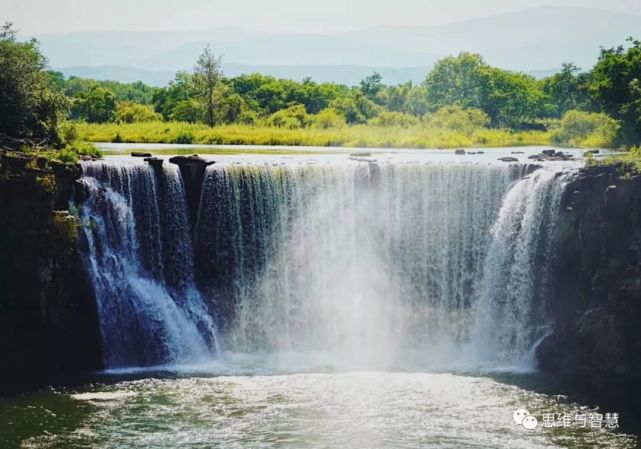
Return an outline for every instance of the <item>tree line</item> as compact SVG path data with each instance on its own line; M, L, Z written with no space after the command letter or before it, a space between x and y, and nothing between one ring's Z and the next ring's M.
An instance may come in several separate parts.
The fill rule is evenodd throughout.
M439 60L422 83L386 85L379 74L374 73L355 86L316 82L308 77L300 82L256 73L227 78L221 71L221 60L206 46L191 72L180 71L166 87L151 87L141 82L129 83L90 80L73 77L66 79L60 72L46 71L46 58L39 52L37 41L19 42L11 25L6 24L0 37L0 133L18 136L41 136L53 142L61 141L56 125L66 118L94 123L116 122L121 123L164 121L203 123L213 127L228 124L290 128L327 128L363 124L392 127L419 126L427 121L434 123L456 122L456 126L482 126L515 130L546 130L562 124L564 132L581 134L584 128L599 129L611 134L618 145L633 145L641 142L641 41L631 40L617 48L602 49L597 63L591 71L582 71L573 64L564 64L559 72L543 79L491 66L480 55L466 52Z

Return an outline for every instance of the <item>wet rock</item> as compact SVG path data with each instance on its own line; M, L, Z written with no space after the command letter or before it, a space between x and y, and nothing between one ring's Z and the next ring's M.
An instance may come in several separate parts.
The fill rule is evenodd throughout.
M133 151L130 153L132 157L147 158L152 157L152 154L148 152Z
M500 157L502 158L498 158L498 160L505 162L518 162L518 159L513 157Z
M196 223L200 198L204 177L206 167L215 163L215 161L207 161L196 154L188 156L176 156L169 159L169 162L179 166L185 185L190 225L194 228Z
M465 155L466 153L467 152L463 149L456 149L454 153L456 155Z
M175 156L169 159L169 162L178 165L182 168L183 167L195 166L198 167L205 167L209 165L215 164L215 161L209 161L203 158L196 154L186 156Z
M524 154L524 152L522 151L512 151L511 154Z
M557 279L546 303L547 312L556 318L552 333L544 339L535 352L541 368L559 378L567 390L588 400L611 404L613 408L641 413L641 403L631 398L641 397L641 328L638 324L638 318L641 314L641 176L622 176L623 168L616 165L585 167L567 187L562 200L558 223L557 254L554 270Z
M556 150L552 149L542 150L542 154L546 156L554 156L556 152Z
M8 153L4 153L1 159L3 170L7 170L11 172L16 173L23 171L27 165L31 160L29 157L18 154Z
M148 163L150 163L148 164L154 168L158 168L162 166L163 164L163 159L156 157L148 157L143 160Z
M371 157L372 155L372 153L368 152L359 152L355 153L350 153L350 156L355 157Z

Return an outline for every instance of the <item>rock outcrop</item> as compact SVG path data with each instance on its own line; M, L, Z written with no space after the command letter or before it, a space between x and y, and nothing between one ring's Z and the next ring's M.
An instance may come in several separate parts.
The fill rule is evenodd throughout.
M68 202L80 173L78 165L49 162L46 158L33 158L13 153L5 153L0 162L0 364L0 394L6 394L74 376L83 371L99 368L101 364L98 324L92 287L86 278L76 251L76 234L79 223L68 211Z
M571 390L600 404L612 404L617 410L626 409L641 412L641 289L641 176L625 174L622 165L586 167L567 188L562 204L559 221L559 239L556 286L547 305L549 313L557 318L552 334L545 339L537 349L537 357L543 370L553 373Z
M193 229L197 219L198 210L202 188L204 177L206 167L215 163L215 161L209 161L200 157L196 154L188 156L176 156L169 159L169 162L178 165L180 169L185 186L190 223Z

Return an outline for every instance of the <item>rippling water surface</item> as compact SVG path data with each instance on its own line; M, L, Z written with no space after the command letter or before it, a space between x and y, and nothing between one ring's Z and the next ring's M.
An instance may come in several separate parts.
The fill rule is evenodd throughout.
M303 448L632 448L638 443L636 437L609 430L577 427L526 429L513 423L512 413L519 408L526 408L541 421L544 413L589 414L593 411L552 395L539 392L537 376L532 374L492 375L415 372L336 371L292 372L272 370L252 371L251 363L199 367L189 372L113 372L100 382L75 388L51 389L0 402L0 442L2 447L35 447L60 448L79 447L122 448L128 447Z

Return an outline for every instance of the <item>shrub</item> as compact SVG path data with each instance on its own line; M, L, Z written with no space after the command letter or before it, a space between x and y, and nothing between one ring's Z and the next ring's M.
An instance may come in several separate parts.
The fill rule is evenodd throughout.
M419 124L419 120L415 117L411 115L400 112L393 112L387 111L381 113L376 117L368 121L368 123L375 126L386 127L400 127L405 128Z
M605 114L599 113L590 113L572 110L565 113L558 126L552 133L552 140L555 144L573 147L613 147L619 130L619 124L613 119Z
M471 134L474 130L485 127L490 123L490 118L486 113L478 109L472 108L462 108L455 105L450 107L444 107L425 117L425 122L430 126L437 128L443 128L452 130L467 134Z
M269 117L267 122L269 126L272 126L281 128L294 129L303 128L309 125L311 121L303 105L295 105L285 109L281 110L273 114Z
M120 123L130 123L143 122L162 121L163 116L159 113L156 113L150 106L137 103L127 102L120 102L117 107L114 119L115 122Z
M339 112L332 108L326 108L314 116L313 117L313 127L320 129L340 128L346 125L345 118Z

